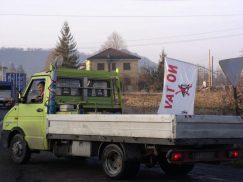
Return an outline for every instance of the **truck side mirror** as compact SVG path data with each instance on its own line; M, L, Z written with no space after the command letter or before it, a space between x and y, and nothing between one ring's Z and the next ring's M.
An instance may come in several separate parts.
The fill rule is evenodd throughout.
M21 99L22 95L19 91L18 94L18 99Z
M18 92L18 97L17 102L20 103L21 103L21 94L22 93Z
M22 93L21 92L16 86L15 88L18 94L18 98L21 98Z
M24 103L25 101L26 100L22 97L21 97L19 98L18 99L18 103Z
M22 96L21 92L18 92L18 103L24 103L25 102L25 98Z

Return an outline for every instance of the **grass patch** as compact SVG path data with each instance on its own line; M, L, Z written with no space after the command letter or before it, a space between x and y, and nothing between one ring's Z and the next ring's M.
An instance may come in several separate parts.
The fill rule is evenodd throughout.
M233 115L235 114L234 107L234 103L232 95L230 92L222 91L212 91L207 90L203 91L199 91L196 93L195 104L195 109L194 113L196 114L203 115ZM157 113L161 100L162 94L160 93L144 93L139 92L135 93L125 93L123 96L124 105L124 109L125 113L127 113L132 114L130 113L139 114L153 114Z

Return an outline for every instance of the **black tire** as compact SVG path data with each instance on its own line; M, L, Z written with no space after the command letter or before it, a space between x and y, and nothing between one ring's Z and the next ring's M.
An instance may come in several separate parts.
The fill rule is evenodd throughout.
M21 164L28 162L29 158L30 160L31 154L30 149L29 149L27 144L24 138L21 134L16 134L12 139L10 143L10 156L12 160L16 163Z
M183 165L176 164L172 164L168 163L167 159L164 157L163 156L161 160L159 160L159 162L160 166L164 173L168 176L183 176L190 172L193 169L194 165L192 164L181 164Z
M137 173L139 169L140 165L139 161L133 160L127 160L125 155L123 151L118 145L114 144L108 144L104 149L102 155L102 166L105 173L108 177L115 179L122 179L135 176Z

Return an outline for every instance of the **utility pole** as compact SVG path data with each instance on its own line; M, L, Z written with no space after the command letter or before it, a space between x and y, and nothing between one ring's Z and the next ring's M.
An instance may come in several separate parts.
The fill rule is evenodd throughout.
M200 76L199 73L200 75L200 69L199 71L200 68L198 63L197 66L198 72L197 77L198 75L197 80L197 86L199 90L200 84L199 80Z
M211 88L211 51L209 48L209 55L208 59L209 57L208 62L208 85L210 90Z
M211 63L212 61L211 72L211 87L213 87L213 64L214 60L212 55Z

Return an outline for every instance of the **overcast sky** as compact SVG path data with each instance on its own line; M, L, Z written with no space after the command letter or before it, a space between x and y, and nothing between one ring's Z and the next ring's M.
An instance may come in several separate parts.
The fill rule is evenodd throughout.
M207 66L208 60L208 53L209 47L212 51L216 64L219 59L223 59L240 56L243 49L243 0L67 0L0 0L0 20L1 24L0 33L0 47L44 48L51 48L55 47L63 22L67 20L78 46L79 51L88 53L92 53L98 50L102 44L113 31L118 32L123 38L129 50L147 57L153 61L158 62L160 52L164 48L169 57Z

